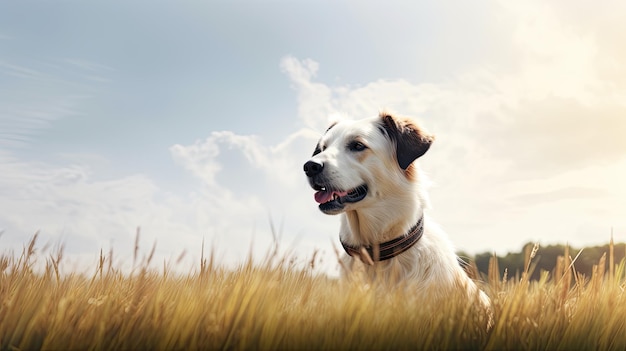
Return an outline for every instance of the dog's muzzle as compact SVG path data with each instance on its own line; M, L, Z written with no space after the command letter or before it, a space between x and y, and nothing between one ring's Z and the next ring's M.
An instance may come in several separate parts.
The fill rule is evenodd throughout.
M363 184L352 189L347 190L339 189L331 184L325 177L323 173L324 168L324 164L312 161L309 161L304 164L304 171L308 178L309 183L312 188L317 191L315 194L315 199L319 204L319 209L326 214L337 214L343 211L345 204L358 202L362 200L366 197L368 190L367 184Z

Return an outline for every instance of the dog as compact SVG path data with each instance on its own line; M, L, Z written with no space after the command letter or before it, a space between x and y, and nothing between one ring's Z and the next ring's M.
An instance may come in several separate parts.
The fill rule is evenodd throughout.
M329 215L341 214L339 235L341 243L347 254L341 261L345 271L351 272L359 261L363 263L362 272L371 279L392 283L403 282L413 282L422 295L444 299L452 293L461 291L469 297L479 300L487 309L490 305L489 298L475 283L460 265L452 245L443 231L425 213L428 203L425 177L415 162L427 152L434 140L434 136L428 133L413 120L383 112L378 116L361 120L345 120L330 125L317 144L312 156L303 166L309 184L316 192L314 197L322 212Z

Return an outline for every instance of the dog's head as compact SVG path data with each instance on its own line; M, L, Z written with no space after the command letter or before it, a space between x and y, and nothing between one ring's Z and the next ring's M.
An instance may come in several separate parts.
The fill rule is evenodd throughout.
M414 121L406 118L398 118L383 112L378 117L355 121L342 121L331 125L319 141L310 160L304 164L304 171L312 188L317 191L315 197L321 211L327 214L337 214L344 211L368 207L387 196L392 196L406 190L406 184L410 182L413 175L413 162L428 150L434 138L421 129Z

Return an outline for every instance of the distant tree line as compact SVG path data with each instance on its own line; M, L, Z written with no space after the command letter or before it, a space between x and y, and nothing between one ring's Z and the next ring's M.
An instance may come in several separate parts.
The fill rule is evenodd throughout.
M587 277L591 277L593 266L598 265L602 256L606 254L605 271L609 272L609 254L610 246L608 244L601 246L588 247L581 250L569 247L569 255L572 259L576 258L573 264L576 272L583 274ZM543 247L539 247L537 252L531 263L535 269L531 272L530 279L538 280L542 271L547 271L552 274L555 268L557 262L557 258L564 255L566 247L565 245L550 245ZM506 268L508 277L514 277L524 272L526 259L535 244L533 243L526 243L520 252L507 253L506 255L497 257L498 261L499 275L501 278ZM478 254L474 257L474 262L481 275L487 276L489 268L489 262L494 253L485 252ZM624 258L626 254L626 243L614 244L614 263L619 264ZM467 261L468 255L460 251L459 256Z

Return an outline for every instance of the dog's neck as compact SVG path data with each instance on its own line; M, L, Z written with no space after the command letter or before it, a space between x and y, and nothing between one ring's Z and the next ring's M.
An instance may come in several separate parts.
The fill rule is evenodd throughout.
M346 212L343 216L341 223L340 234L341 240L347 244L357 246L367 246L376 244L396 238L406 234L423 215L423 208L426 200L420 196L416 196L416 192L409 192L394 198L379 202L380 206L374 206Z
M387 241L369 246L352 246L347 244L343 241L341 241L342 246L349 256L355 256L360 258L362 262L373 266L378 261L384 261L395 257L401 254L410 248L420 240L424 232L423 222L424 218L420 217L419 221L405 234L392 240Z

